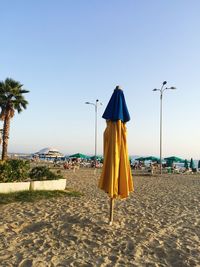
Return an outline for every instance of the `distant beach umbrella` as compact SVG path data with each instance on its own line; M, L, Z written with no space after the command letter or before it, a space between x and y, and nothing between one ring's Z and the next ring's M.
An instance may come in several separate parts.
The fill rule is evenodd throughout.
M141 162L148 161L155 162L159 163L160 161L160 159L156 157L152 156L147 156L149 157L141 157L134 159L137 161L143 161Z
M155 162L159 162L161 160L159 158L152 156L147 156L149 157L144 157L144 160Z
M166 162L167 167L173 167L173 163L176 162L176 163L180 162L178 163L183 163L186 161L184 159L174 156L170 156L172 157L167 157L163 159L167 161Z
M163 159L167 161L169 161L167 160L174 162L178 162L183 163L186 161L184 159L174 156L170 156L172 157L167 157Z
M136 161L145 161L145 158L143 157L138 157L140 158L135 158Z
M96 157L94 156L89 157L90 160L94 160L97 159L95 160L100 161L104 159L102 158L104 157L100 156L97 155Z
M191 158L190 163L190 168L193 169L195 168L195 164L194 163L193 158Z
M126 122L130 120L130 118L126 104L124 96L123 91L117 86L114 91L108 104L102 117L107 120L107 126L104 132L104 162L101 176L99 182L99 188L105 191L109 195L110 199L110 217L109 221L112 225L113 219L114 199L121 199L129 197L129 192L133 191L133 183L130 165L127 146L127 137Z
M184 162L184 166L187 170L189 167L188 160L186 158Z
M89 156L79 153L75 153L77 154L70 155L69 158L74 158L85 159L89 159Z

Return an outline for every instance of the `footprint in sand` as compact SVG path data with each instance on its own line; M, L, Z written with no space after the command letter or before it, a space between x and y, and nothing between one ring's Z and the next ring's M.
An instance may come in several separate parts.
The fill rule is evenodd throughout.
M32 264L32 260L30 259L26 259L22 260L19 264L19 267L32 267L33 265Z
M29 225L24 228L23 228L22 232L25 233L39 232L40 231L44 229L46 229L52 226L48 223L44 222L35 222L37 223L33 223Z

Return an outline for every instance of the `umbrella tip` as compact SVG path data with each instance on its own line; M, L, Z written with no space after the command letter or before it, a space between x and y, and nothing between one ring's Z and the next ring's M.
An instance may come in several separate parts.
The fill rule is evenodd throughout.
M123 90L122 89L120 85L117 85L115 89Z

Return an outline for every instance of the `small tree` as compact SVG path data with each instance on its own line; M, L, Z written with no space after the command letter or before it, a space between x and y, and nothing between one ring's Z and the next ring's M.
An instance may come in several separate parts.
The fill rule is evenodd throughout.
M28 102L24 97L23 94L28 93L29 91L22 89L23 85L16 81L8 77L5 81L1 81L0 84L0 107L1 109L0 118L3 122L3 126L2 145L2 160L3 160L7 159L8 147L8 143L10 127L10 121L14 116L16 109L19 114L23 109L26 109Z

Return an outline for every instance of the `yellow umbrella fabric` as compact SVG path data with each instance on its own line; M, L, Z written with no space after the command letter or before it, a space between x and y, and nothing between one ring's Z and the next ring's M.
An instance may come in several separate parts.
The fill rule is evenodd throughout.
M129 121L130 117L126 104L125 98L123 92L119 86L117 86L114 91L106 108L104 112L102 117L106 120L107 124L104 134L104 157L102 173L99 182L99 188L105 191L110 197L110 215L109 224L112 225L113 219L113 215L114 199L118 198L121 199L128 198L129 192L133 191L133 182L131 172L127 146L127 132L125 123Z
M130 165L127 146L127 131L126 124L120 120L115 121L107 120L107 126L104 133L104 162L101 176L99 182L99 188L103 190L108 194L110 198L118 198L122 199L128 197L130 192L134 190L133 186L133 182Z

